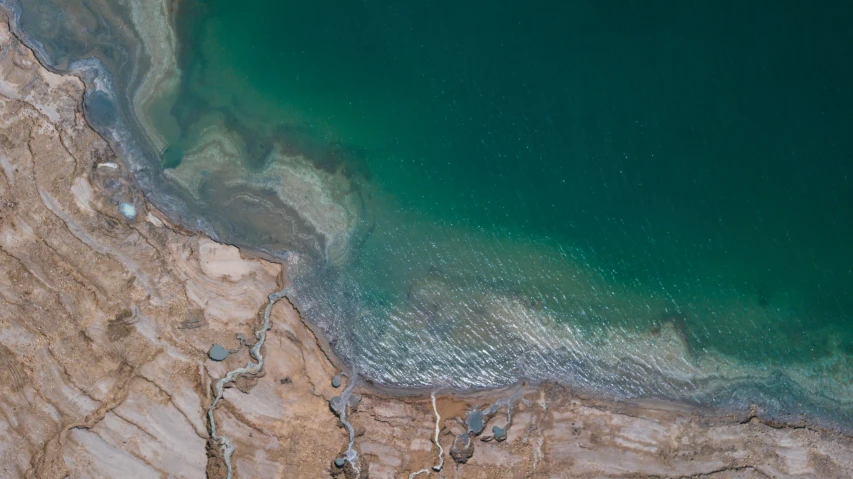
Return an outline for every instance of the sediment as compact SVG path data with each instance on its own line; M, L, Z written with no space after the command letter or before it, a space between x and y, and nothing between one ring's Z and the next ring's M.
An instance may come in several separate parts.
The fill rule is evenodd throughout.
M223 478L228 472L218 444L210 438L206 415L215 398L214 385L229 372L251 363L249 339L268 318L270 326L263 344L263 369L238 376L215 409L217 432L234 443L233 477L374 477L523 478L544 477L585 478L694 477L698 478L853 477L853 437L805 422L767 422L755 412L729 414L668 402L616 402L588 397L559 385L544 384L465 394L443 391L401 396L353 382L351 373L337 389L331 383L342 367L289 301L274 301L265 317L270 294L288 287L287 266L252 257L235 248L180 228L147 202L122 159L86 122L83 115L84 83L76 76L50 73L11 31L4 17L0 24L0 398L0 478L130 477ZM223 362L212 361L205 355L214 342L234 352ZM482 411L484 424L472 430L465 417L473 410ZM122 213L122 203L135 207L132 219ZM494 437L493 427L507 430L505 440ZM335 414L329 402L340 396Z
M191 112L189 123L180 123L174 115L175 99L183 93L178 59L179 46L174 23L181 1L159 0L142 3L132 0L30 0L0 0L0 10L12 15L15 26L25 43L34 49L38 59L55 71L75 73L86 85L83 107L87 120L111 145L131 173L137 186L160 211L183 225L227 243L254 249L256 253L277 257L294 250L313 261L337 263L346 259L353 239L364 235L367 225L360 193L343 171L275 140L266 125L239 125L229 110ZM187 151L178 154L180 165L163 165L168 147L178 144ZM241 159L257 156L253 146L270 143L254 162L266 165L262 168ZM195 139L188 142L182 137L191 136Z

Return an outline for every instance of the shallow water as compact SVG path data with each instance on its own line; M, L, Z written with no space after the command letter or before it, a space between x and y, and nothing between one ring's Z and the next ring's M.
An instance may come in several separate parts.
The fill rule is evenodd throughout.
M528 2L316 2L310 3L182 1L177 18L181 83L173 100L149 111L167 145L159 160L166 169L161 182L222 239L283 256L293 264L294 296L306 316L326 329L335 348L366 379L397 386L489 387L524 379L553 379L619 396L659 396L741 407L755 401L777 414L820 413L849 419L853 345L853 138L853 85L851 7L843 3L761 2L649 3L602 2L578 7L555 2L532 9ZM107 103L91 100L94 124L116 121Z

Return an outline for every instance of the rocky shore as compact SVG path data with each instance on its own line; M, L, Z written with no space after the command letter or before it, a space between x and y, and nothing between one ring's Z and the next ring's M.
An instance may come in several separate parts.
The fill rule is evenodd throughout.
M416 395L391 394L341 374L342 366L288 300L286 266L247 256L236 248L179 228L147 203L113 149L87 125L82 113L83 84L76 76L47 72L0 17L0 392L0 478L225 478L230 473L220 439L213 439L208 411L216 397L216 384L230 372L245 367L247 372L232 375L212 413L217 436L233 443L232 477L512 478L531 477L600 478L679 477L712 478L853 477L853 437L805 423L768 423L756 414L729 415L670 403L614 403L586 397L556 385L522 385L510 389L461 395L442 390ZM207 353L215 343L230 353L221 361L212 360Z

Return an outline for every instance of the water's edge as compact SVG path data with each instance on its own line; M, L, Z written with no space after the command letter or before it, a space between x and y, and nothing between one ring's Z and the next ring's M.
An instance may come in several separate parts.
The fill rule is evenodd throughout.
M208 235L218 241L231 244L227 238L218 237L211 227L198 218L188 221L180 208L173 205L180 203L173 197L168 197L157 199L152 186L151 175L156 174L138 158L145 155L145 147L135 139L133 128L123 125L114 125L106 130L86 115L87 119L93 128L105 137L134 174L134 179L153 205L164 212L176 223L189 230ZM20 30L17 19L20 12L13 0L2 0L0 6L6 10L11 20L12 29L21 40L36 52L45 68L60 74L73 74L82 78L87 88L87 97L97 92L114 98L118 98L112 86L111 75L98 61L79 61L68 71L57 70L51 66L47 52ZM383 394L398 396L420 396L432 392L435 388L395 387L364 381L364 385ZM778 417L787 424L800 424L803 420L831 429L853 430L850 426L842 423L835 424L829 418L831 414L800 417ZM238 242L233 242L244 254L287 265L287 259L283 260L273 252L261 249L254 249ZM499 395L511 389L516 385L507 385L502 387L490 388L453 389L452 392L460 395L485 393ZM329 344L322 329L306 322L320 341L323 349L329 357L335 357L334 349ZM724 414L746 415L751 414L748 409L721 406L714 408ZM700 411L711 411L699 403L674 400L674 403L682 404ZM775 420L774 413L770 413L768 420ZM137 158L135 162L128 159ZM522 380L518 384L526 382Z

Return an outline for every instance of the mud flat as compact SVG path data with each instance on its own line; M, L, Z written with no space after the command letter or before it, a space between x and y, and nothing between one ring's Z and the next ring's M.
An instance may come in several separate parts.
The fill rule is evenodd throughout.
M224 478L228 470L219 441L211 439L207 412L214 399L214 385L229 372L249 365L258 327L268 320L261 373L237 375L215 408L216 432L233 443L232 477L442 477L455 478L546 477L700 477L704 478L853 477L853 437L804 422L766 422L757 411L731 415L669 403L615 403L586 397L556 385L540 385L461 395L440 391L398 396L339 376L342 367L286 298L272 303L270 294L288 288L287 266L243 255L238 249L180 229L147 203L120 158L86 123L82 115L83 81L72 75L62 76L46 71L1 18L0 27L0 369L0 478L131 477ZM222 362L210 360L206 354L213 343L233 352Z

